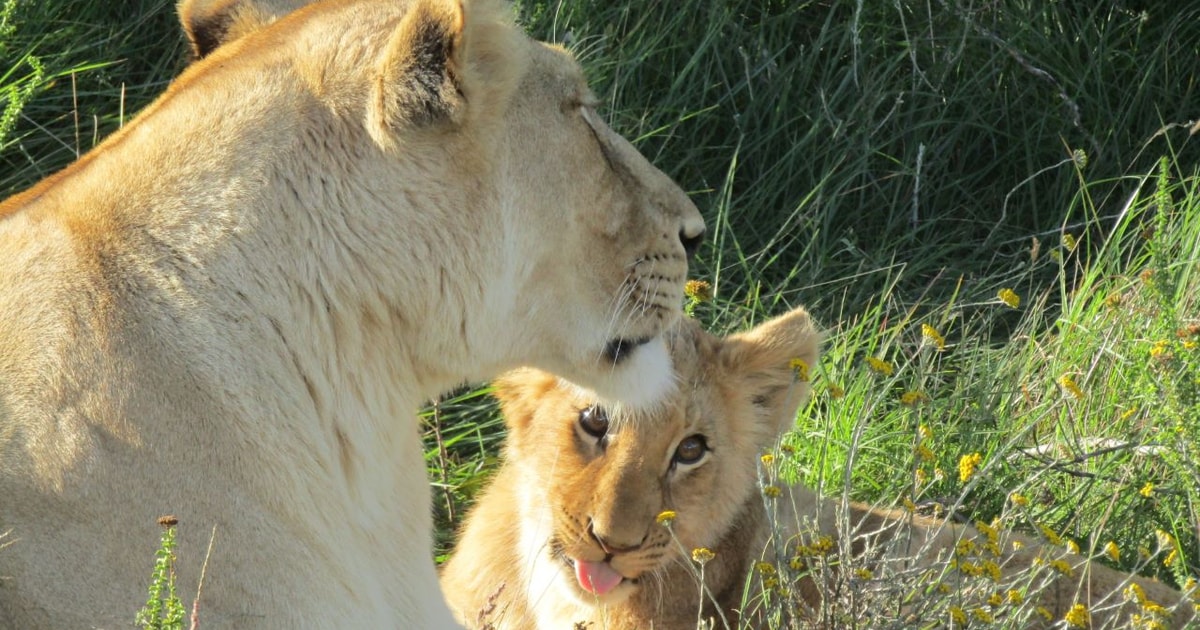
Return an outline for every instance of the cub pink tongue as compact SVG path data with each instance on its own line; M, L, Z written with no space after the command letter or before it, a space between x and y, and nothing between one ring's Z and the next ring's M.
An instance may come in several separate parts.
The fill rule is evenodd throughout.
M598 595L603 595L615 588L624 578L606 562L590 562L582 560L576 560L575 565L577 581L585 591Z

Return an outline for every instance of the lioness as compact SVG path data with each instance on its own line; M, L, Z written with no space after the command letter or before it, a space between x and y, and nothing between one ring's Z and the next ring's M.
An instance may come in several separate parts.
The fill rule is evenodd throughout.
M629 405L651 405L672 387L668 351L659 334L678 317L689 254L699 243L704 222L684 193L601 121L577 64L561 49L530 41L515 27L505 5L488 0L329 0L306 6L216 48L186 71L131 123L73 165L0 205L0 528L14 544L0 551L0 628L127 627L146 596L161 514L176 514L182 527L178 571L183 594L194 594L210 526L217 530L199 608L206 628L457 628L437 585L431 554L430 496L414 412L422 401L458 384L528 363L564 374Z
M453 555L443 568L443 586L460 621L476 627L498 629L695 630L698 618L715 621L715 627L766 627L761 594L765 587L778 599L780 586L791 589L798 624L769 627L799 627L822 618L817 627L851 627L852 621L826 612L847 590L835 591L852 579L862 579L857 606L841 602L842 610L858 613L857 627L933 627L957 614L987 616L1014 629L1061 621L1077 602L1086 604L1094 628L1111 619L1124 624L1135 614L1182 629L1192 607L1178 592L1156 582L1124 574L1008 532L975 529L851 503L822 498L801 486L759 491L759 458L792 424L810 385L793 370L816 365L818 337L806 313L798 309L747 332L721 339L704 332L688 320L671 339L678 388L665 405L644 416L614 413L597 394L535 369L516 370L497 381L497 392L509 431L504 463L469 515ZM701 597L696 566L688 555L696 547L715 552L702 570L706 594ZM748 572L760 561L769 561L772 576L755 578L746 592ZM1123 592L1134 581L1144 590L1130 603ZM963 599L954 601L933 586L939 582ZM665 509L676 513L669 529L660 522ZM1178 606L1172 618L1153 606ZM817 571L841 562L844 570ZM997 592L1003 603L984 603ZM1012 541L1026 546L1013 553ZM916 591L918 600L900 599ZM990 561L999 575L993 582Z

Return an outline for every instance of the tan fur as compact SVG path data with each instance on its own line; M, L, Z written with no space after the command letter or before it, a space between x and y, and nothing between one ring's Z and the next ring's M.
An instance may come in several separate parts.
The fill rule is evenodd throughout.
M874 606L898 606L897 596L878 592L893 585L887 575L911 575L908 585L929 586L941 578L952 584L954 571L946 562L960 539L969 538L982 548L989 540L976 529L891 511L822 498L804 487L793 487L769 502L776 514L769 516L757 483L759 458L791 424L809 385L796 379L788 363L795 357L815 366L818 338L804 310L796 310L746 333L718 340L688 320L670 339L679 389L665 406L633 422L613 422L602 444L580 427L579 413L599 402L593 393L536 370L520 370L503 377L496 386L509 431L504 463L468 517L453 556L443 568L442 581L456 615L470 627L503 629L692 630L697 626L700 587L687 551L704 546L716 553L703 572L710 599L701 615L722 627L761 627L757 598L742 595L749 569L762 558L784 566L821 533L854 543L843 547L849 566L870 567L876 574ZM1000 534L1003 574L1015 581L1005 586L977 579L1004 594L1009 587L1029 593L1029 607L1044 604L1058 621L1075 601L1092 605L1094 626L1141 611L1120 594L1130 579L1141 585L1150 599L1166 607L1179 604L1173 627L1182 628L1191 605L1180 601L1181 594L1159 583L1121 573L1010 533ZM576 559L607 561L627 580L600 598L581 589L571 567ZM819 607L843 596L831 589L849 577L844 574L819 587L808 577L793 585L804 615L815 615ZM1048 563L1062 556L1072 564L1075 577L1052 580L1056 573L1045 567L1033 584L1016 585L1016 576L1041 554ZM702 433L711 451L696 466L671 468L672 456L683 438ZM654 517L666 509L674 510L676 543ZM1013 539L1028 545L1014 554ZM762 588L757 577L751 584L751 594ZM964 597L973 589L959 585ZM820 554L806 561L819 565Z
M659 334L677 318L687 269L684 241L695 242L704 224L684 193L595 117L579 67L565 52L525 39L499 2L325 0L227 41L191 67L133 122L68 168L0 205L0 532L10 544L0 552L0 628L128 627L145 596L158 535L157 516L174 513L181 522L178 573L184 598L194 595L210 527L218 528L200 606L205 628L456 628L437 588L431 550L430 498L414 411L424 400L460 383L528 364L563 373L630 404L651 404L670 389L668 356Z

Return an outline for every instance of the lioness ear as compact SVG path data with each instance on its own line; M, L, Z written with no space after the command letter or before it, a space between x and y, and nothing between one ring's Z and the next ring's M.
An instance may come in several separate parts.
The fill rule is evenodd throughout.
M220 46L241 36L260 29L274 20L278 16L262 7L254 0L181 0L177 6L180 22L191 48L193 60L201 59Z
M788 313L768 321L749 331L726 338L721 349L722 367L729 378L737 384L735 390L749 396L763 418L767 420L772 439L793 426L797 410L810 391L811 370L815 370L819 355L820 335L804 308L796 308Z
M459 0L416 0L392 37L373 88L368 121L377 140L386 145L391 134L405 127L460 121L466 106L464 75L466 16Z
M406 128L444 124L457 125L488 110L503 111L500 104L509 97L528 64L528 52L524 34L514 25L510 4L493 0L475 0L466 5L460 0L415 0L389 41L373 86L367 116L368 131L381 146L391 146L397 132Z

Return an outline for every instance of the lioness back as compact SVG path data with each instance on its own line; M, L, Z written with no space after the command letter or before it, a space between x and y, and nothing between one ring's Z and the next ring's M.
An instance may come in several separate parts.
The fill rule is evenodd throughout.
M1085 605L1094 628L1159 623L1166 628L1185 628L1195 604L1158 582L1113 570L1052 545L985 525L973 528L859 504L823 499L804 486L759 488L760 459L792 425L808 387L806 369L816 365L818 336L804 311L799 309L742 334L719 340L688 320L670 337L677 390L664 406L633 419L586 390L534 369L512 372L496 382L509 434L502 466L467 518L454 553L443 568L442 582L456 616L470 627L503 629L694 630L698 619L712 620L714 627L850 627L908 627L935 627L950 617L949 603L1009 629L1058 625L1077 604ZM703 595L693 549L713 552L703 566ZM765 617L771 609L792 616L791 625ZM953 600L934 587L940 582L955 593Z
M178 575L183 598L194 596L210 530L217 530L199 608L204 626L214 628L457 628L438 588L433 564L429 493L414 410L446 389L528 363L553 370L633 405L654 405L671 387L663 332L679 315L688 257L700 241L704 222L685 194L599 118L579 67L566 51L529 40L513 25L508 5L490 0L326 0L319 2L232 0L234 30L220 31L198 14L215 3L184 2L180 9L190 31L206 28L213 46L137 118L73 165L0 204L0 534L0 629L126 627L144 601L163 514L179 518Z

